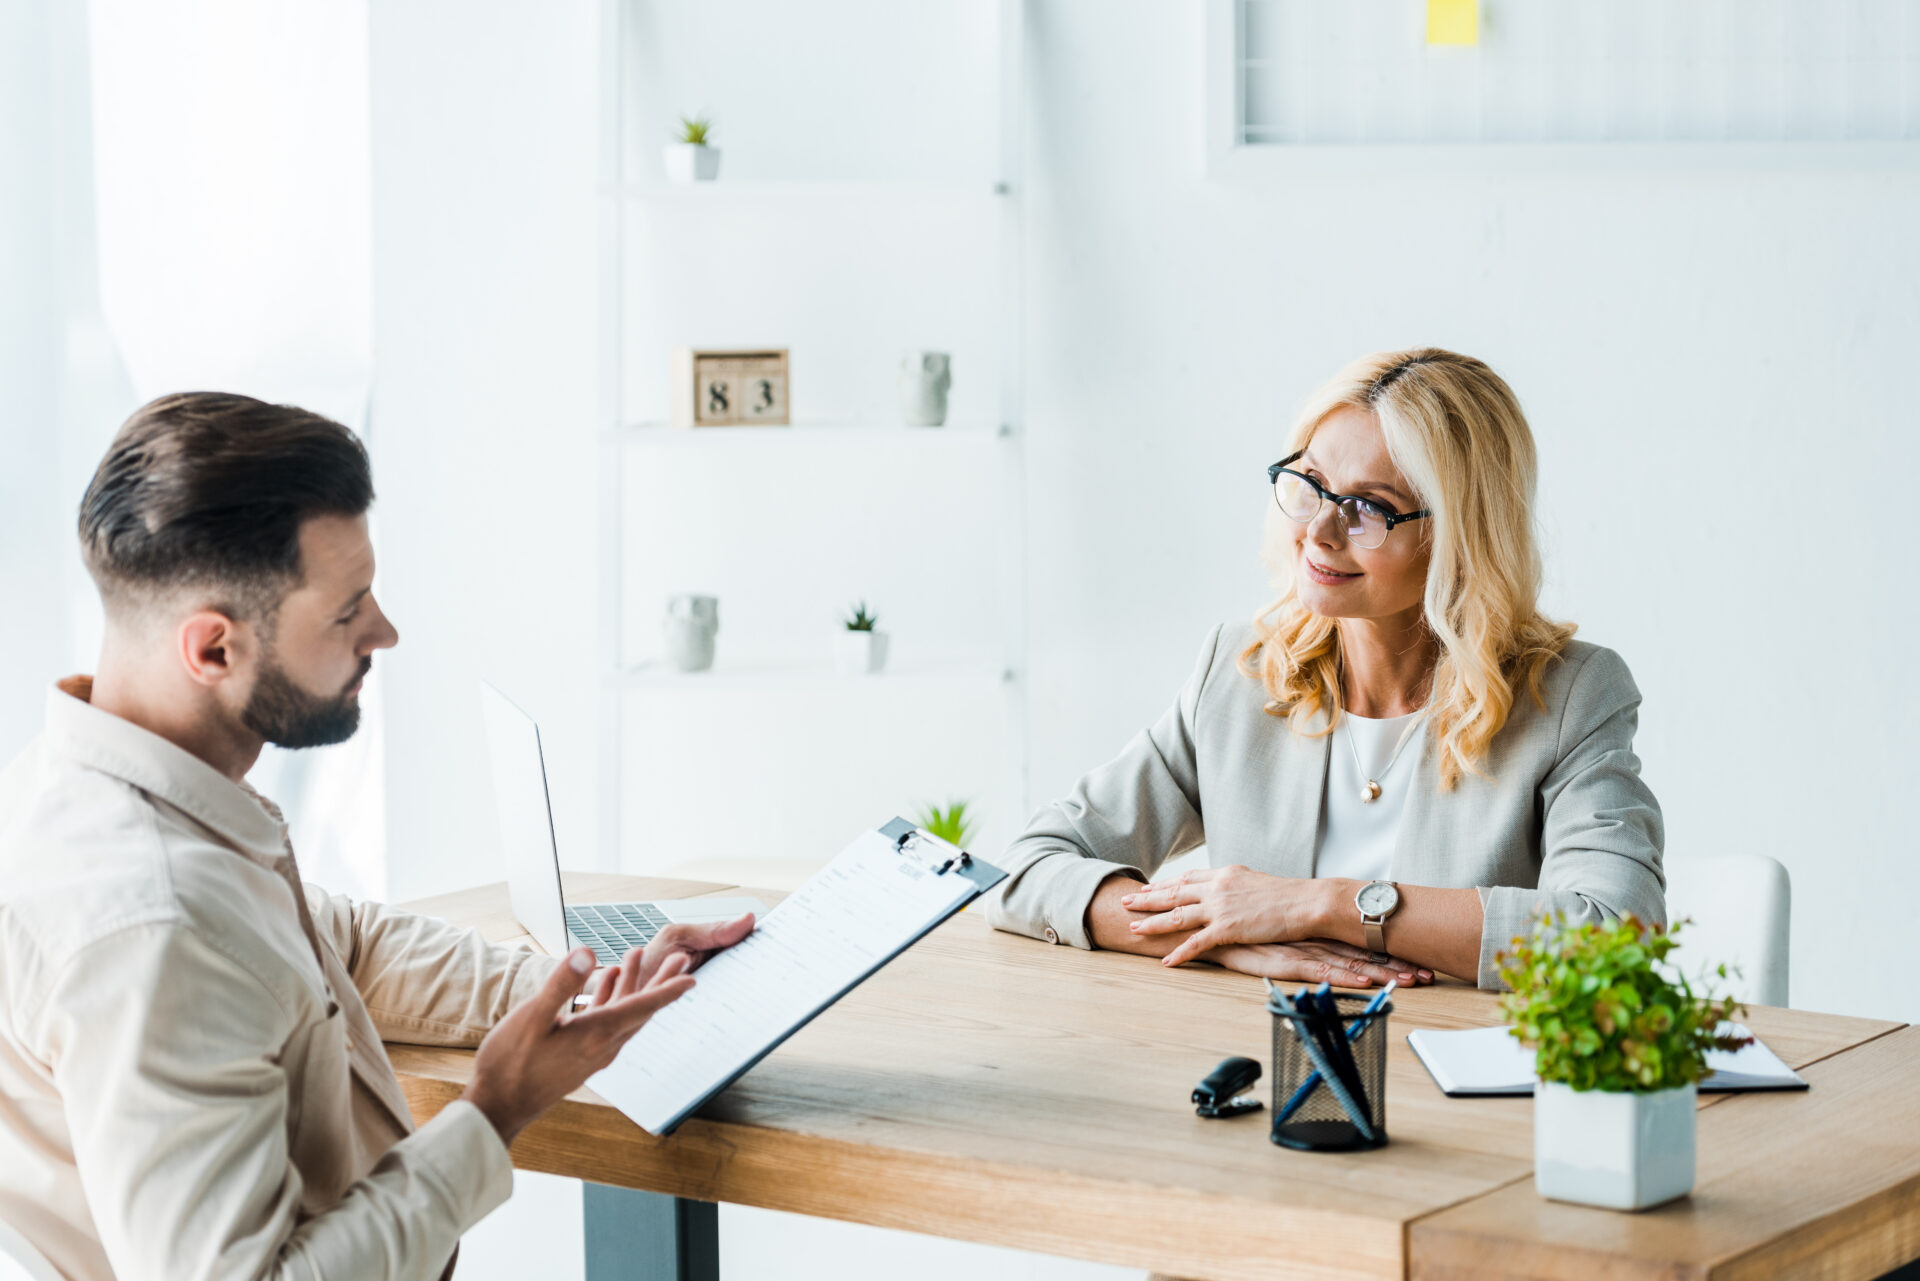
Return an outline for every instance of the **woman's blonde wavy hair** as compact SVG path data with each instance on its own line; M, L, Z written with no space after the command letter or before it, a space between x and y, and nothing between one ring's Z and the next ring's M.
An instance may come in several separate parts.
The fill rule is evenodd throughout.
M1424 598L1425 620L1441 647L1427 704L1443 789L1452 789L1463 772L1477 774L1493 740L1506 723L1520 685L1545 710L1539 687L1545 667L1563 651L1576 627L1544 617L1537 609L1542 570L1531 519L1537 458L1530 430L1512 389L1483 362L1438 348L1372 354L1354 361L1311 397L1292 428L1286 453L1305 449L1323 420L1344 405L1371 411L1383 431L1388 452L1431 515L1425 522L1432 547ZM1254 617L1258 640L1240 655L1240 671L1262 682L1269 695L1268 713L1286 717L1297 731L1318 736L1331 732L1342 710L1340 634L1335 619L1314 614L1299 602L1289 556L1278 556L1284 594Z

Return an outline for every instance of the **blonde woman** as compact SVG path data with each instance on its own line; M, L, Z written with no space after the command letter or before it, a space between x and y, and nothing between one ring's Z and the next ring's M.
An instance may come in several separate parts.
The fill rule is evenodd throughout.
M1370 355L1350 365L1308 403L1274 466L1266 545L1283 593L1250 624L1216 627L1174 705L1120 754L1039 813L1005 855L1011 876L990 914L997 927L1059 942L1162 956L1167 966L1202 960L1265 977L1360 986L1430 982L1435 971L1499 985L1493 957L1543 909L1581 919L1665 920L1661 814L1632 749L1640 696L1623 660L1539 613L1540 562L1531 523L1536 453L1527 423L1509 386L1484 363L1440 349ZM1205 843L1211 865L1150 886L1142 883L1166 860Z

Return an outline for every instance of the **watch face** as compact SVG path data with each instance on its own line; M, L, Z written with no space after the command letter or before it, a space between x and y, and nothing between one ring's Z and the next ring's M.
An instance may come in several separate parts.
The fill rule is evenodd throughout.
M1391 884L1373 881L1358 891L1357 904L1366 915L1381 915L1392 910L1397 906L1398 898L1397 889Z

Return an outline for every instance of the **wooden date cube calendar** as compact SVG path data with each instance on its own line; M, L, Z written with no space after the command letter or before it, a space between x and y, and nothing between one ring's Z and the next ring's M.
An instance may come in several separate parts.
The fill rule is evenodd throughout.
M678 427L789 425L789 391L787 349L711 350L682 347L672 350L673 424Z

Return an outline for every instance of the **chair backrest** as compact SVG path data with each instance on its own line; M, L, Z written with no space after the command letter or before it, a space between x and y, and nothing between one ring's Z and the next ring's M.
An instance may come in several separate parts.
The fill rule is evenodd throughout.
M1674 955L1689 976L1722 962L1741 972L1729 978L1727 990L1743 1002L1774 1006L1788 1005L1790 882L1785 868L1773 858L1756 853L1669 858L1666 864L1668 921L1692 918Z
M48 1260L15 1229L4 1221L0 1221L0 1281L62 1281L60 1275Z

